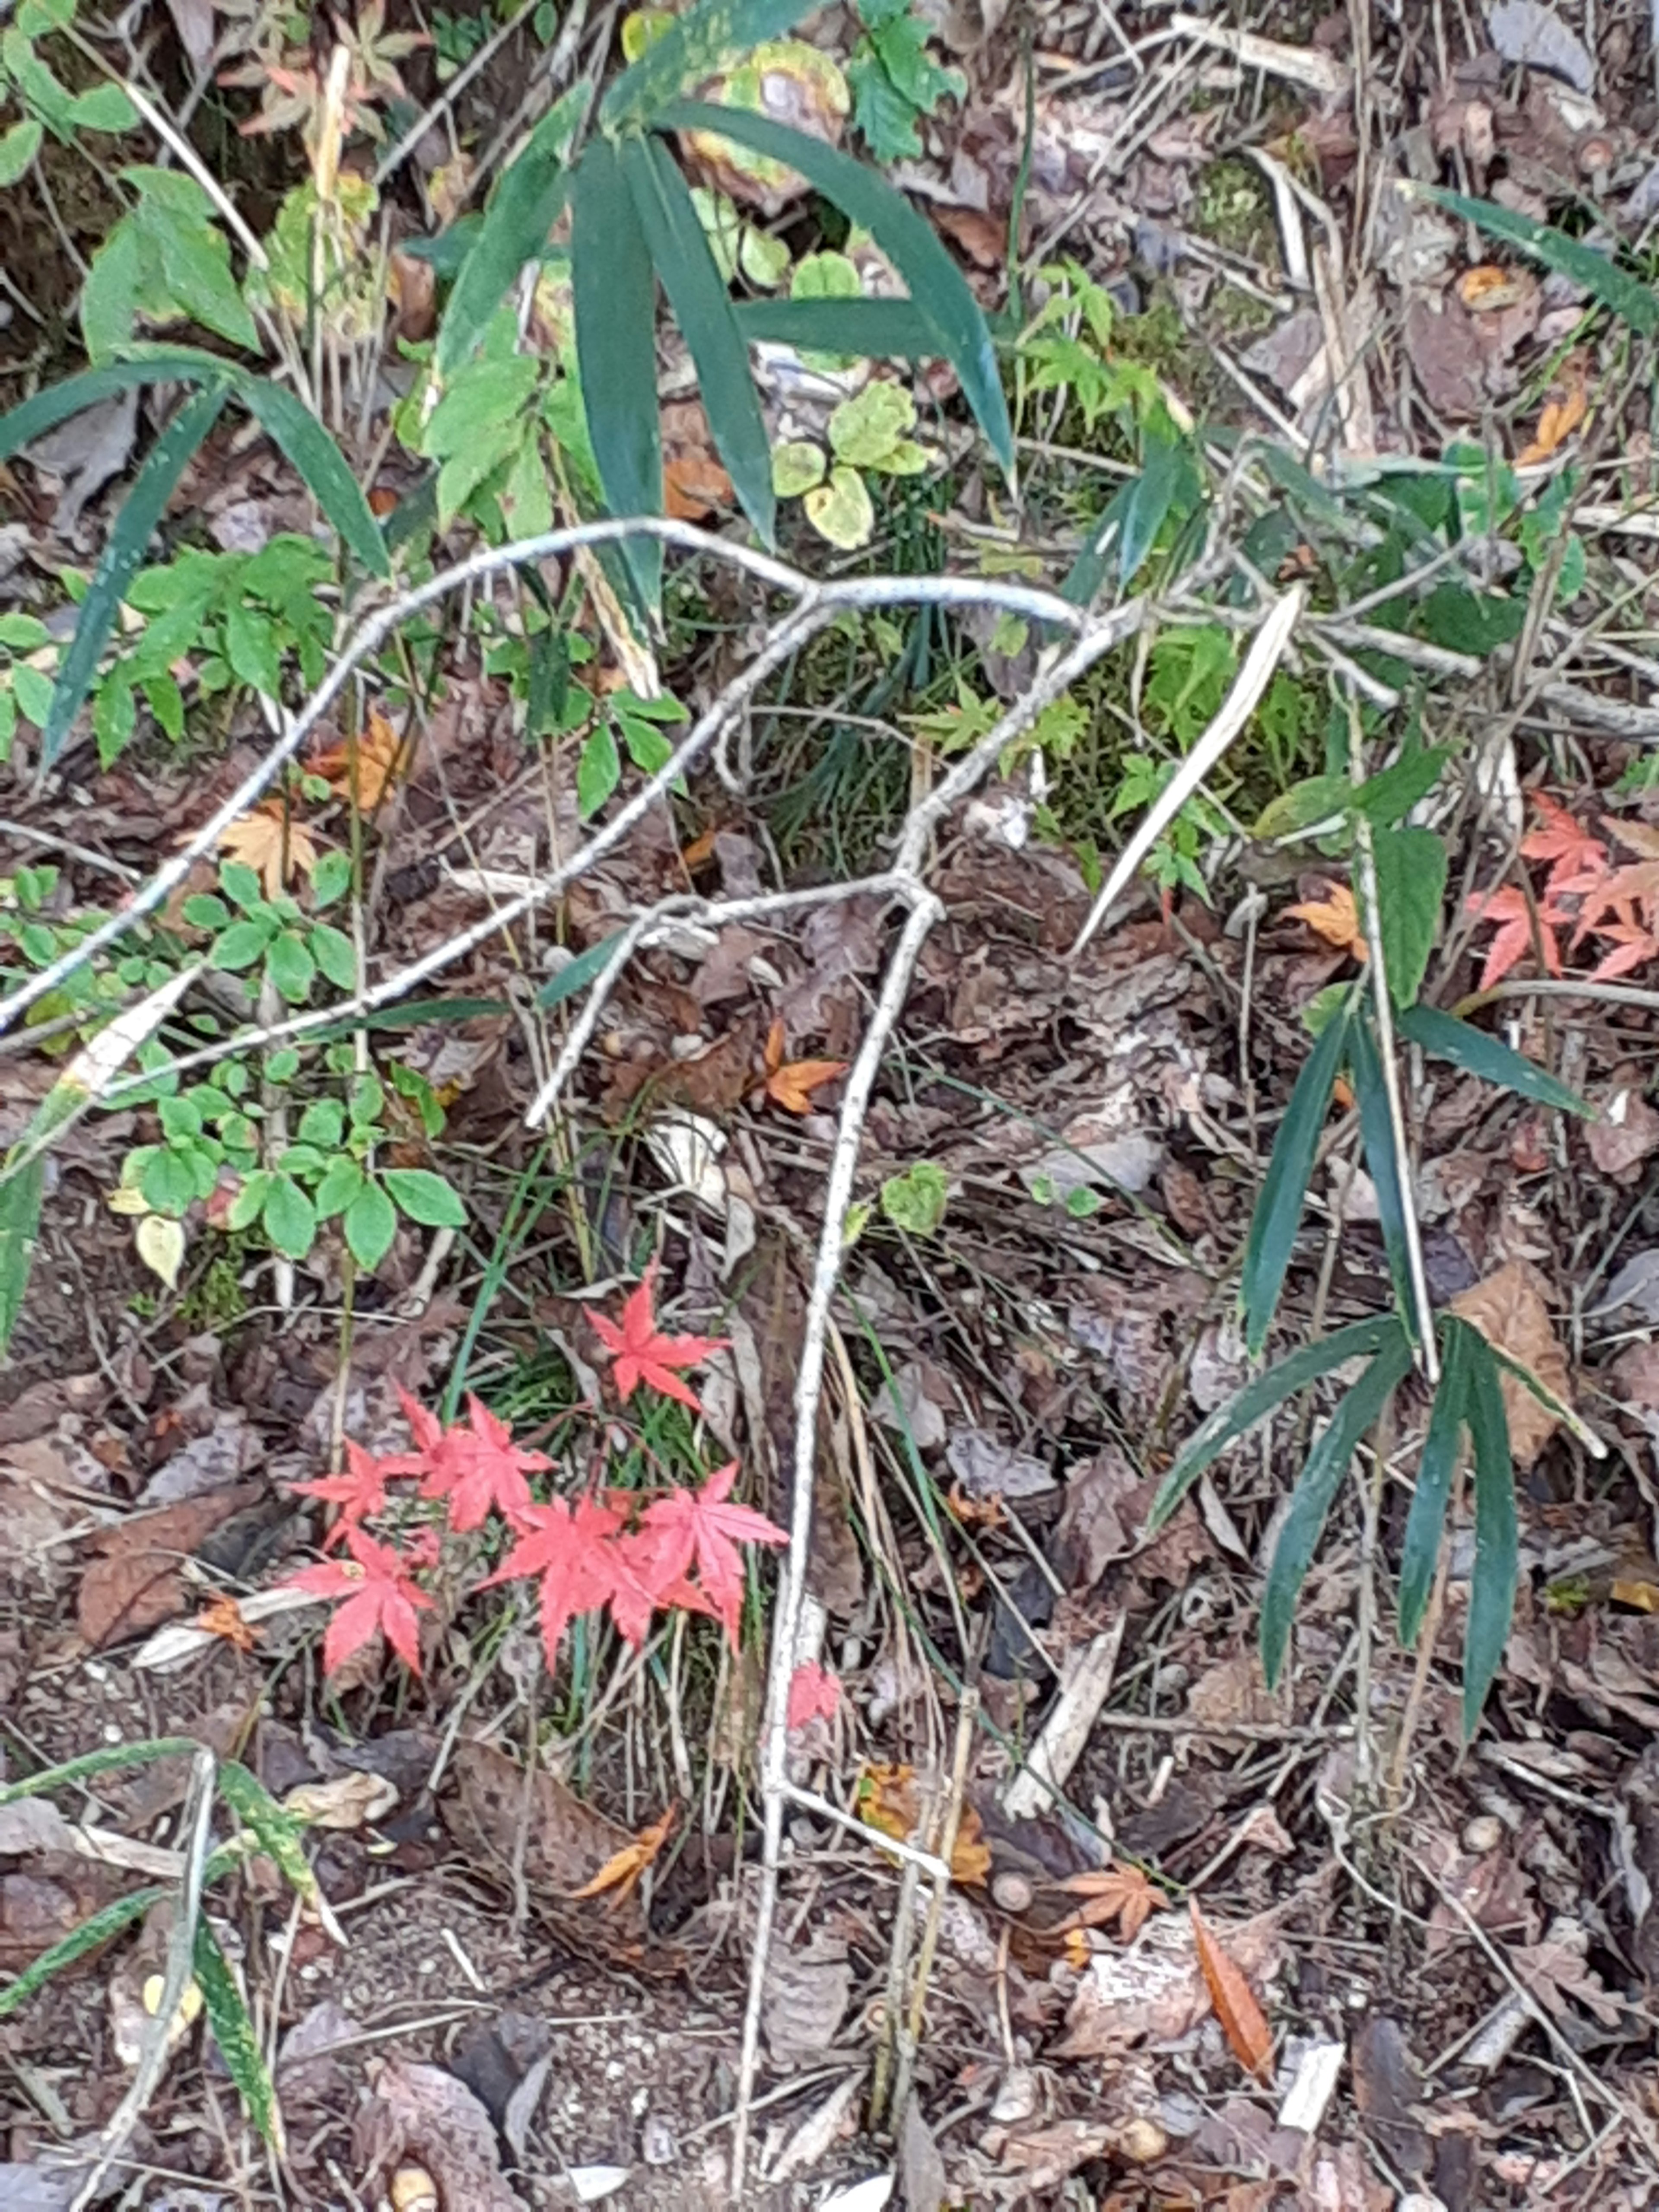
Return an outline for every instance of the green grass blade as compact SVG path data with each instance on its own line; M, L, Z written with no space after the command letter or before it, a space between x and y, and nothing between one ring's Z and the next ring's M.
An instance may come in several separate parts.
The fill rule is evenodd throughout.
M1518 1562L1517 1528L1509 1432L1501 1391L1498 1361L1484 1337L1471 1330L1468 1416L1474 1459L1475 1547L1465 1644L1462 1727L1465 1741L1474 1736L1488 1689L1501 1662L1511 1621Z
M873 358L925 359L940 355L942 341L933 325L911 301L900 299L816 299L756 301L739 303L735 309L739 327L749 343L775 343L806 349Z
M775 547L775 499L772 484L770 448L752 377L746 342L684 178L663 141L653 137L625 141L620 156L646 242L696 369L699 391L714 443L740 503L766 547Z
M603 973L613 956L621 933L614 933L568 961L537 993L536 1005L544 1009L565 1000L588 987Z
M120 1934L170 1893L164 1887L153 1886L130 1893L102 1909L38 1956L0 1992L0 2021L9 2016L24 2004L57 1973L64 1971Z
M566 163L587 91L584 85L564 95L537 127L519 157L503 176L457 276L437 337L433 362L440 379L447 379L471 356L523 265L541 254L564 203L568 184Z
M1343 1398L1309 1456L1293 1492L1291 1505L1278 1540L1263 1595L1259 1641L1268 1686L1276 1686L1282 1668L1296 1604L1337 1489L1364 1434L1376 1419L1386 1397L1412 1368L1412 1351L1401 1332L1391 1344L1383 1346L1365 1372Z
M218 1769L217 1783L222 1797L240 1821L254 1834L260 1847L301 1897L313 1902L318 1894L318 1881L304 1849L302 1825L281 1808L259 1781L247 1770L236 1762L226 1761Z
M168 1737L100 1749L0 1787L0 1808L62 1787L75 1787L106 1772L155 1762L164 1758L194 1755L201 1747L195 1739Z
M573 196L572 271L578 360L591 443L606 503L617 517L659 514L662 501L662 472L655 352L655 292L650 256L617 150L607 140L591 143L575 172ZM660 595L661 553L655 540L632 540L626 548L627 564L647 605L655 606Z
M201 391L187 400L150 450L118 514L82 609L76 631L59 672L43 738L40 764L43 770L54 763L96 674L100 655L115 623L125 591L145 558L150 539L184 470L212 428L228 398L229 384L221 383Z
M1252 1380L1231 1401L1211 1413L1191 1437L1158 1489L1147 1518L1149 1534L1163 1526L1193 1483L1227 1449L1288 1398L1350 1358L1378 1352L1395 1338L1405 1340L1396 1316L1378 1315L1348 1325L1300 1349Z
M1443 1327L1443 1369L1420 1459L1414 1493L1404 1535L1398 1601L1398 1634L1402 1647L1411 1648L1417 1641L1437 1567L1460 1434L1468 1416L1471 1354L1468 1339L1477 1334L1455 1316L1447 1316Z
M656 112L688 85L714 75L724 61L790 30L817 4L817 0L703 0L680 15L642 56L617 78L606 94L599 112L602 125L612 131L626 124L653 121Z
M158 349L105 365L56 383L0 417L0 460L7 459L61 422L94 404L134 387L166 380L197 383L225 376L228 364L198 349Z
M1582 1097L1537 1065L1467 1022L1419 1002L1395 1014L1398 1034L1433 1057L1445 1060L1464 1073L1509 1090L1535 1103L1594 1119L1594 1109Z
M263 2140L281 2155L284 2148L283 2128L275 2091L245 1999L222 1949L205 1918L200 1919L194 1934L192 1966L210 2027L249 2118Z
M41 1155L27 1163L0 1186L0 1359L6 1354L27 1291L43 1201L45 1182L45 1158Z
M955 366L965 398L1005 471L1013 471L1012 434L990 333L972 292L935 233L913 207L879 175L835 148L750 112L683 100L652 119L664 128L712 131L738 142L799 172L854 222L869 231L908 286L910 299L939 331L941 351Z
M1437 188L1422 188L1424 197L1570 278L1644 337L1659 332L1659 294L1613 264L1610 258L1548 225L1492 203Z
M1366 1168L1375 1188L1379 1220L1399 1310L1413 1341L1416 1341L1415 1308L1409 1273L1403 1195L1399 1176L1392 1121L1379 1048L1369 1010L1361 1010L1350 1024L1347 1041L1348 1064L1358 1110Z
M1119 574L1127 589L1146 560L1182 486L1184 452L1179 439L1166 439L1149 430L1144 441L1141 471L1130 487L1121 516L1117 544Z
M391 562L383 533L337 444L316 417L294 393L264 379L249 376L238 379L235 389L240 398L301 476L325 515L359 562L371 574L384 580L391 575Z
M1330 1019L1311 1050L1295 1085L1274 1146L1253 1215L1243 1267L1240 1297L1247 1345L1253 1356L1259 1356L1265 1343L1287 1270L1334 1083L1344 1057L1353 1004L1351 996Z

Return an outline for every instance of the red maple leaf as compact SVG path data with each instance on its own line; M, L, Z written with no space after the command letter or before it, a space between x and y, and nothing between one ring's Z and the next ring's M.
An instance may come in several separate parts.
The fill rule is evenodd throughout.
M1466 908L1478 921L1497 925L1498 933L1488 948L1479 988L1487 990L1498 982L1519 959L1534 950L1534 909L1519 887L1505 885L1483 896L1470 897ZM1551 903L1547 896L1536 908L1537 933L1546 966L1551 975L1560 975L1562 969L1560 950L1555 931L1572 918Z
M301 1571L283 1585L331 1601L343 1601L329 1622L324 1644L325 1673L331 1675L379 1631L414 1673L420 1674L417 1608L429 1607L434 1601L412 1582L405 1559L392 1547L378 1542L356 1526L349 1526L344 1536L350 1559L334 1559Z
M647 1267L641 1283L624 1303L620 1326L597 1312L590 1317L603 1344L615 1358L615 1376L619 1398L625 1403L641 1382L701 1413L700 1401L673 1369L694 1366L718 1350L726 1349L729 1340L690 1336L665 1336L658 1334L653 1310L655 1261Z
M431 1455L441 1449L446 1431L438 1417L425 1407L400 1383L395 1384L398 1400L411 1431L416 1448L414 1453L392 1456L385 1462L389 1473L422 1474L427 1471Z
M1551 862L1547 889L1550 895L1568 889L1573 879L1595 877L1606 870L1607 848L1602 841L1593 836L1566 808L1543 793L1531 793L1531 804L1543 825L1521 839L1520 852L1529 859Z
M515 1446L509 1428L469 1393L467 1402L469 1424L440 1432L437 1444L422 1452L425 1472L420 1492L423 1497L447 1499L449 1524L459 1534L481 1528L493 1508L513 1525L520 1525L534 1502L525 1476L552 1465L547 1455Z
M654 1548L655 1562L652 1580L658 1591L684 1577L695 1559L702 1595L725 1626L733 1650L738 1648L738 1623L744 1589L744 1564L737 1545L746 1541L778 1545L788 1543L788 1535L754 1509L726 1503L739 1468L735 1459L710 1476L701 1490L694 1492L678 1486L647 1506L642 1516L642 1529Z
M558 1648L571 1620L609 1602L617 1585L617 1537L623 1525L622 1516L608 1504L584 1497L573 1506L562 1498L529 1506L520 1516L521 1534L512 1553L480 1587L534 1576L542 1577L538 1601L544 1646L550 1670L556 1665Z
M787 1698L787 1726L792 1730L803 1726L815 1717L832 1720L841 1703L842 1686L839 1678L816 1662L808 1662L798 1667L792 1676Z
M1605 956L1591 971L1591 980L1610 980L1626 974L1659 957L1659 936L1633 919L1596 927L1595 935L1613 940L1615 949Z
M339 1508L338 1516L331 1522L324 1540L325 1550L345 1540L351 1529L386 1509L388 1501L386 1482L391 1473L400 1471L392 1462L379 1460L355 1443L345 1443L348 1472L343 1475L289 1483L286 1486L298 1495L312 1497Z

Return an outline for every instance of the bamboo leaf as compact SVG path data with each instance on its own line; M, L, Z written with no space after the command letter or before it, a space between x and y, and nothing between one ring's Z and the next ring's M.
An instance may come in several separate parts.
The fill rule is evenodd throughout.
M1486 1339L1472 1330L1468 1413L1474 1459L1475 1547L1465 1644L1462 1729L1466 1741L1474 1736L1487 1692L1501 1662L1511 1620L1518 1560L1517 1529L1509 1433L1501 1392L1498 1361Z
M305 1851L302 1825L282 1808L254 1775L235 1761L225 1761L218 1767L218 1789L226 1803L243 1825L252 1832L263 1850L301 1897L313 1902L318 1896L318 1881Z
M280 2157L284 2148L283 2128L275 2091L242 1991L208 1922L199 1919L193 1936L192 1966L210 2030L250 2119L262 2138Z
M928 358L940 355L943 343L935 327L911 300L802 298L754 301L738 303L735 310L739 326L749 343L775 343L807 349L874 358Z
M1433 831L1420 828L1376 827L1372 833L1377 891L1378 921L1390 994L1399 1006L1410 1006L1419 990L1439 926L1448 867L1446 846Z
M654 128L710 131L736 141L797 171L853 221L869 231L903 277L911 300L939 333L940 349L956 368L966 399L1006 471L1013 471L1012 435L992 340L982 314L966 282L933 229L905 199L874 172L835 148L748 111L680 100L652 118Z
M151 538L183 471L219 416L230 388L228 382L209 386L187 400L151 448L118 516L82 609L74 636L60 669L41 745L40 766L44 770L55 762L95 676L100 655L115 622L126 587L143 562Z
M27 1291L43 1201L45 1182L45 1159L42 1154L15 1170L0 1187L0 1359L6 1354Z
M769 549L775 545L775 501L772 484L770 448L750 367L747 344L684 178L662 140L654 137L625 141L621 159L641 230L697 372L698 388L717 450L744 511Z
M1447 1316L1442 1330L1443 1369L1419 1462L1415 1489L1403 1541L1398 1606L1398 1635L1402 1645L1410 1649L1417 1641L1437 1567L1460 1434L1468 1413L1472 1328L1455 1316Z
M439 378L447 379L473 353L487 325L522 268L543 252L569 188L566 161L587 93L585 84L568 92L538 124L515 162L503 175L456 277L436 342L433 362Z
M1164 439L1149 429L1145 439L1141 471L1130 487L1121 520L1117 543L1119 574L1125 587L1131 584L1150 553L1182 488L1185 473L1185 448L1177 438Z
M1422 194L1449 211L1528 253L1547 266L1569 277L1645 337L1659 332L1659 294L1614 264L1611 258L1548 225L1490 202L1432 187L1421 189Z
M653 123L658 111L685 86L712 76L724 61L790 30L817 4L817 0L703 0L678 17L638 60L618 77L607 93L599 110L600 123L610 131L629 123Z
M170 1893L161 1886L150 1886L113 1901L42 1953L0 1991L0 2021L15 2012L58 1973L64 1971L120 1934Z
M1413 1353L1401 1331L1380 1350L1370 1367L1343 1398L1309 1456L1293 1492L1291 1508L1277 1542L1263 1596L1259 1641L1268 1686L1276 1686L1282 1668L1297 1601L1335 1492L1363 1436L1376 1420L1389 1394L1411 1369Z
M603 973L612 957L621 933L614 933L572 957L538 991L536 1003L539 1007L546 1008L568 999L586 988Z
M1351 995L1331 1018L1313 1048L1297 1081L1275 1143L1253 1215L1242 1272L1240 1296L1247 1346L1253 1355L1259 1355L1265 1343L1291 1257L1335 1079L1343 1060L1352 1008Z
M1418 1002L1395 1014L1398 1034L1434 1057L1447 1060L1464 1073L1506 1089L1538 1103L1593 1118L1595 1109L1581 1097L1547 1072L1473 1024Z
M1403 1195L1400 1181L1392 1120L1378 1045L1369 1011L1360 1012L1349 1025L1348 1065L1358 1105L1366 1167L1376 1192L1379 1219L1399 1310L1409 1334L1416 1341L1415 1310L1409 1273Z
M384 535L337 444L318 419L294 393L261 377L244 376L236 380L235 392L305 482L324 514L358 561L371 574L384 580L391 575L391 564Z
M617 151L606 139L591 143L575 172L573 198L572 272L579 366L590 440L606 502L615 516L657 515L662 502L662 471L655 356L655 293L650 257ZM647 605L655 606L660 593L661 554L656 540L630 540L626 548L627 564Z
M99 402L136 386L169 380L192 383L224 377L228 365L213 355L194 349L156 349L94 368L54 384L0 417L0 460L8 459L58 424Z
M1194 1481L1227 1449L1289 1397L1351 1358L1379 1352L1395 1338L1405 1342L1400 1322L1394 1315L1380 1315L1354 1322L1299 1349L1254 1379L1229 1402L1213 1411L1191 1437L1157 1493L1148 1516L1148 1534L1152 1534L1165 1522Z

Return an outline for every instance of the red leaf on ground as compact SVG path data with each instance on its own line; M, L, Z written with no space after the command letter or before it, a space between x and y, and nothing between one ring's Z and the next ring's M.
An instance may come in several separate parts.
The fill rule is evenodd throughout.
M738 1648L738 1622L744 1590L744 1564L737 1545L746 1542L787 1545L789 1536L754 1509L726 1503L738 1471L738 1462L732 1461L710 1476L700 1492L694 1492L678 1486L647 1507L641 1524L654 1553L653 1588L665 1595L666 1586L684 1577L695 1560L702 1593L724 1624L733 1650Z
M1489 947L1479 985L1482 991L1492 988L1522 957L1534 951L1534 909L1524 893L1516 885L1505 885L1483 896L1470 897L1466 908L1479 921L1496 925L1498 933ZM1547 969L1555 976L1562 973L1561 954L1555 931L1571 918L1554 907L1547 896L1536 908L1537 937Z
M602 1343L615 1358L615 1376L619 1398L625 1403L641 1382L697 1412L702 1410L698 1398L673 1370L696 1365L716 1351L726 1348L728 1340L690 1336L663 1336L657 1332L653 1308L655 1272L655 1261L649 1264L641 1282L624 1304L620 1326L597 1312L590 1317Z
M1530 794L1532 805L1542 825L1521 839L1520 851L1527 858L1551 862L1547 890L1552 894L1565 888L1568 880L1594 874L1606 868L1607 846L1590 834L1564 805L1540 792Z
M297 1495L314 1498L340 1509L323 1540L326 1550L344 1540L351 1528L385 1510L388 1501L386 1485L391 1462L380 1461L358 1444L348 1440L345 1446L348 1472L343 1475L289 1483L286 1486Z
M611 1599L617 1585L616 1539L623 1517L609 1505L585 1497L573 1505L561 1498L531 1506L520 1516L522 1533L512 1553L480 1587L534 1576L542 1577L538 1601L544 1651L550 1669L556 1667L559 1645L570 1620L601 1607Z
M521 1525L535 1503L526 1480L526 1474L544 1470L553 1464L545 1455L516 1447L509 1428L470 1394L467 1401L469 1425L458 1425L441 1435L437 1445L423 1453L425 1473L421 1494L425 1498L447 1499L450 1526L459 1534L482 1528L492 1508L514 1526Z
M841 1705L842 1686L839 1678L816 1662L808 1662L798 1667L792 1676L788 1693L787 1724L791 1730L804 1726L814 1718L833 1719Z
M402 1554L353 1526L347 1529L345 1540L351 1558L331 1559L293 1576L284 1586L340 1605L329 1624L324 1644L325 1673L332 1674L379 1631L414 1673L420 1674L417 1608L429 1608L434 1601L414 1583Z

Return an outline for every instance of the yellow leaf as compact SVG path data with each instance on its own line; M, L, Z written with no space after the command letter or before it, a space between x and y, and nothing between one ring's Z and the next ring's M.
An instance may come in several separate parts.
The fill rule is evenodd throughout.
M309 876L316 867L317 854L309 832L303 824L289 817L285 820L280 808L261 807L229 823L220 835L220 848L260 876L267 898L275 899L282 895L286 881L298 875Z
M138 1222L135 1238L138 1256L170 1291L175 1289L185 1249L185 1236L182 1223L153 1212L147 1212Z
M921 1843L915 1833L921 1814L915 1771L906 1765L875 1764L862 1770L856 1786L858 1815L870 1826L898 1840ZM978 1814L971 1805L963 1806L950 1864L953 1881L978 1886L988 1881L992 1856L984 1840Z
M369 709L367 727L358 737L356 746L356 793L360 811L371 811L377 806L400 766L401 741L388 719L376 709ZM308 764L310 772L325 779L338 798L349 803L352 795L351 746L344 738L312 758Z

